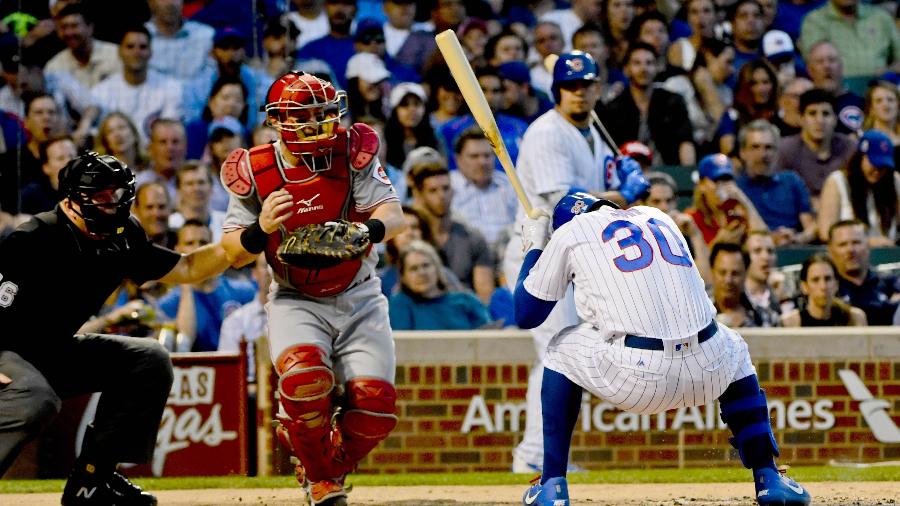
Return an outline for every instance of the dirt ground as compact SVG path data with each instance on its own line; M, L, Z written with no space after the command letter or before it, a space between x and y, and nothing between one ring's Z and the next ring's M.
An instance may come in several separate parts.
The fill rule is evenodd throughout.
M571 485L570 492L573 504L587 504L599 506L625 505L672 506L710 506L755 504L752 495L752 483L717 483L713 484L647 484ZM466 487L460 486L417 486L413 487L360 487L350 491L350 505L437 506L442 505L463 506L520 505L525 486ZM232 505L297 506L303 504L300 489L206 489L164 491L156 492L161 506L217 506ZM893 505L900 501L900 482L841 482L837 483L808 483L814 505L843 506ZM59 494L0 494L0 504L7 506L58 506Z

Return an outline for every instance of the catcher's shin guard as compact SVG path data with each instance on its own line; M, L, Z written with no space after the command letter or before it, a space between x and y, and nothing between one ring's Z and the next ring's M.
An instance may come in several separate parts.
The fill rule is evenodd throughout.
M744 466L749 469L756 469L764 467L774 467L774 458L780 454L770 423L765 392L759 386L756 376L752 375L731 383L719 399L722 420L728 425L733 434L730 443L738 452Z
M331 418L332 408L332 395L335 385L334 373L323 363L324 351L313 345L298 345L285 350L274 364L280 377L278 387L285 416L279 416L278 420L281 426L278 431L279 439L301 463L306 480L317 481L339 477L342 473L335 467L336 448L333 442ZM298 472L298 480L302 481Z
M354 378L346 384L347 409L343 414L340 425L343 438L342 446L346 473L352 471L359 462L383 440L387 437L397 424L398 419L395 413L396 393L394 387L389 382L375 378Z

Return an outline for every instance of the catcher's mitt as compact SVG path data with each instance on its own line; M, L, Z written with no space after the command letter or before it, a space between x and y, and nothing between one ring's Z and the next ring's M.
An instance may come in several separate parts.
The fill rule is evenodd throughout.
M371 243L368 231L364 225L341 220L326 222L322 224L309 224L295 230L287 236L277 250L277 256L284 263L304 269L320 269L334 266L344 261L362 258L366 254Z

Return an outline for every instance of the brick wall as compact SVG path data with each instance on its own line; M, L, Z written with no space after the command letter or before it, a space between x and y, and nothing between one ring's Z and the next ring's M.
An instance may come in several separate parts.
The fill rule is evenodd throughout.
M397 388L400 401L400 422L396 430L360 467L365 473L504 471L511 469L511 448L520 440L524 425L524 409L516 431L514 413L504 410L502 427L495 427L496 408L524 403L529 364L469 365L404 365L397 368ZM831 459L854 461L897 460L900 456L900 444L879 443L859 412L859 402L852 400L837 371L847 369L855 372L874 396L888 401L893 422L900 425L900 360L882 361L769 361L756 363L760 380L770 400L773 425L783 425L775 431L783 455L778 461L798 465L825 464ZM602 408L600 399L592 398L582 404L582 412L573 441L573 460L590 469L621 467L675 467L679 466L740 465L735 451L728 444L729 431L722 428L716 412L708 412L706 408L667 412L663 421L657 416L640 417ZM472 398L480 395L492 421L487 427L482 416L467 434L462 432L467 413L472 407ZM583 430L585 411L593 415L600 411L599 424L591 420L587 431ZM698 430L698 424L705 429L715 424L714 430ZM657 429L664 422L665 430Z

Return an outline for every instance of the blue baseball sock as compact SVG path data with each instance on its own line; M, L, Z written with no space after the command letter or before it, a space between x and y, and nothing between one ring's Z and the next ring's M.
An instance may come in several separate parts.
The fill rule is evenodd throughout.
M582 394L582 388L563 375L545 367L543 375L541 395L544 445L543 470L541 478L541 485L551 478L566 476L566 472L572 435L580 409Z
M719 398L722 417L734 435L731 439L732 444L738 451L743 464L754 471L763 468L777 469L773 458L780 454L771 429L765 393L760 387L756 375L752 375L731 383Z

